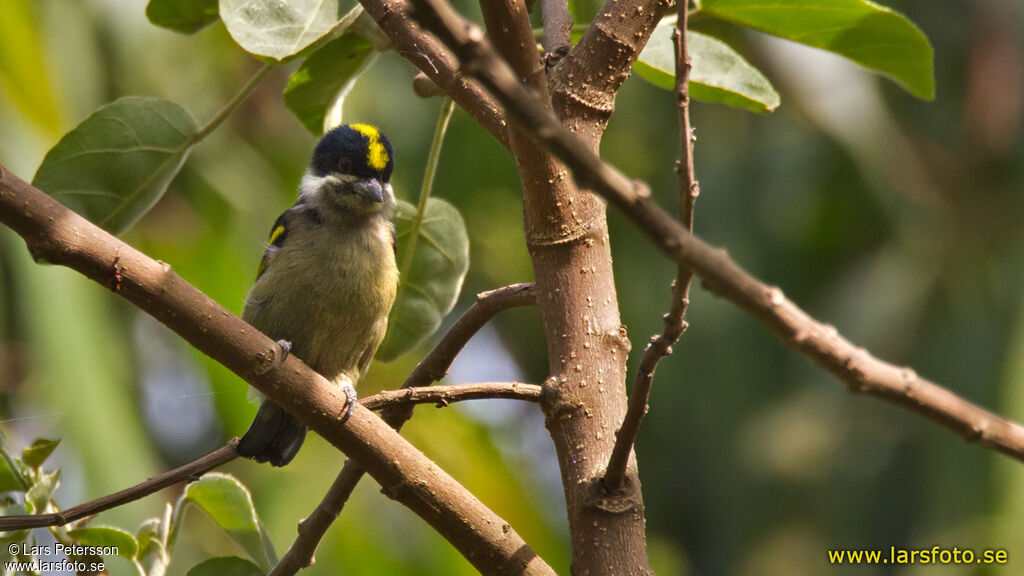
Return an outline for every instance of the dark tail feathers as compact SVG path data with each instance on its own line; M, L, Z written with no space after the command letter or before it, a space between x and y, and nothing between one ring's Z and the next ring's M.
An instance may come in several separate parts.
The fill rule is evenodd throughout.
M257 415L237 447L237 451L240 456L251 458L260 463L269 461L273 466L280 467L289 463L298 452L306 436L307 428L269 399L265 399L262 403Z

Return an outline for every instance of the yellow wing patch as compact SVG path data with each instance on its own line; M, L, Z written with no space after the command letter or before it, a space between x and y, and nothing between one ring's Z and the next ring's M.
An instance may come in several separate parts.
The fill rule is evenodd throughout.
M352 124L351 128L366 136L368 140L368 147L367 162L370 167L378 171L382 171L386 168L389 158L387 151L381 141L379 130L374 126L366 124Z
M268 243L274 245L281 237L285 232L285 226L282 224L275 227L270 236Z

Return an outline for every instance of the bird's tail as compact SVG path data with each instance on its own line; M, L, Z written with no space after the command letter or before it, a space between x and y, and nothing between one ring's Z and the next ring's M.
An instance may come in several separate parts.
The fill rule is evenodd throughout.
M254 420L238 445L237 451L240 456L251 458L260 463L269 461L273 466L281 467L289 463L295 456L303 443L308 429L291 415L269 399L264 399Z

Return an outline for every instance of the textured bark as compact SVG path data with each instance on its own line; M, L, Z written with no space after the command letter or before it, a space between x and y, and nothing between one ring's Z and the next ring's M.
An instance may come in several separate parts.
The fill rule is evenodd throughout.
M575 47L556 65L551 82L551 93L555 113L569 130L586 143L596 152L608 121L614 110L615 97L623 82L629 77L632 65L647 42L658 22L674 3L668 0L612 0L607 2Z
M528 135L513 127L510 142L523 185L526 238L533 265L537 290L537 304L547 339L550 378L544 383L542 404L560 465L573 548L573 574L650 574L646 550L644 512L640 490L629 490L625 497L610 498L603 494L601 480L615 441L614 431L619 427L626 410L625 365L630 346L620 321L604 205L594 194L579 190L563 165ZM543 66L533 42L525 5L515 0L483 0L483 14L491 40L521 78L548 105L546 79ZM631 488L639 488L634 465L628 471Z

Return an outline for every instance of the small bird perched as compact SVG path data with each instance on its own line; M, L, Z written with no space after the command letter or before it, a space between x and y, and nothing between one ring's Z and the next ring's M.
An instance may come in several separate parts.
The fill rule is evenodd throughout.
M356 398L353 386L364 375L386 332L388 314L395 300L399 273L396 265L394 228L390 220L396 200L389 181L393 168L393 150L388 138L375 127L364 124L342 125L325 134L316 147L310 165L302 179L297 202L275 221L254 283L246 299L242 318L280 343L285 356L291 352L330 381L344 388L351 402ZM281 467L292 460L304 441L307 428L269 399L263 399L258 414L236 449L240 455Z

